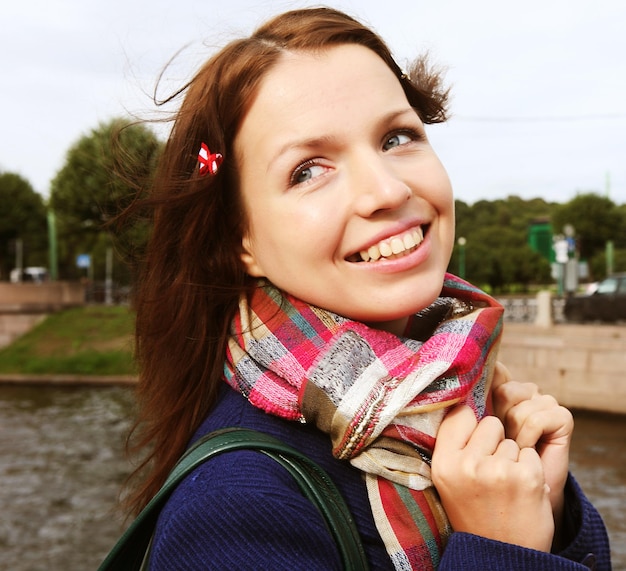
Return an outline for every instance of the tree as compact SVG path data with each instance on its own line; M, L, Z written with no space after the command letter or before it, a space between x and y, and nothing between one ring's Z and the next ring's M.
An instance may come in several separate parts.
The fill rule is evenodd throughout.
M73 262L78 254L92 252L97 245L102 243L102 236L106 223L121 210L136 193L136 183L143 184L152 176L161 145L154 133L143 125L131 124L119 118L102 124L80 139L68 151L65 164L51 183L50 203L57 217L58 224L60 269L67 277L75 277L79 274ZM97 263L104 269L104 259L100 259Z
M593 193L587 193L578 195L567 203L557 206L554 210L552 218L554 230L558 233L568 224L573 226L579 251L581 258L590 261L597 254L604 253L607 240L613 240L623 232L620 226L623 220L623 216L610 199Z
M615 245L617 248L626 249L626 204L623 204L616 207L620 219L617 231L615 237Z
M492 292L497 293L506 291L515 286L524 290L531 284L546 283L550 278L550 267L548 262L530 248L527 244L525 234L509 227L496 225L475 228L468 239L466 250L466 257L467 279L478 285L488 285Z
M530 222L539 217L548 217L553 206L541 199L534 199L527 201L515 196L506 198L493 201L481 200L470 206L461 201L456 200L457 236L466 238L465 257L466 275L467 279L478 285L487 286L494 292L501 292L514 287L525 289L531 284L542 284L550 281L550 267L548 262L528 246L528 230ZM458 246L454 252L450 265L450 272L459 272Z
M15 264L15 256L17 239L22 241L24 266L31 265L46 265L47 253L47 220L46 209L42 198L27 180L17 174L7 172L0 174L0 240L0 278L6 279Z

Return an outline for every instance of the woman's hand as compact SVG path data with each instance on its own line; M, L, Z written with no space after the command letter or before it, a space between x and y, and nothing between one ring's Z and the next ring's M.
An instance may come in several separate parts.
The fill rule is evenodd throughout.
M473 411L468 406L459 406L452 410L443 421L438 434L432 460L432 478L453 529L508 543L549 552L554 534L554 523L550 501L550 492L546 481L541 457L533 446L520 447L514 439L506 438L504 426L498 418L491 416L477 422ZM520 429L519 434L528 440L532 440L528 428Z
M550 489L550 500L557 530L561 524L564 505L564 487L568 474L569 452L574 424L571 412L560 405L552 396L540 394L538 387L532 383L522 383L510 380L510 374L502 365L498 364L491 391L494 414L503 422L506 437L514 440L520 448L534 447L541 460L546 482Z

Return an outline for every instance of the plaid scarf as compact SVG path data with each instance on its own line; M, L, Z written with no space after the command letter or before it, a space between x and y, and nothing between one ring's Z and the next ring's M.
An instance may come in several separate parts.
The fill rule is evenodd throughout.
M406 337L399 337L302 302L265 283L240 302L240 310L232 324L224 370L226 381L258 408L282 418L315 424L331 438L334 457L347 460L363 472L376 525L396 570L436 569L451 529L430 478L430 462L437 431L447 409L461 401L471 406L479 419L486 414L487 392L491 381L502 325L503 309L489 296L452 275L446 275L441 295L432 305L411 318Z

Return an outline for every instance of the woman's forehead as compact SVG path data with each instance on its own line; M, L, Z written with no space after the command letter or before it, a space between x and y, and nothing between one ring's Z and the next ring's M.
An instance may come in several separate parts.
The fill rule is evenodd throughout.
M290 141L294 140L324 137L351 119L367 120L371 114L388 114L391 109L395 112L410 107L399 80L380 57L375 52L357 44L347 44L313 52L287 52L263 80L241 126L236 142L236 147L251 139L256 139L256 143L275 144L281 147L290 145Z

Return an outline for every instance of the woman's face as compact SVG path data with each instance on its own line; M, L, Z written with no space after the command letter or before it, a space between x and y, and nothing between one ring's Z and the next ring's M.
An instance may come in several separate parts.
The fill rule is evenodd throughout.
M429 305L439 294L452 249L454 233L454 205L449 178L426 137L421 119L409 104L397 78L375 53L361 46L345 44L316 53L288 53L264 79L236 137L235 148L242 194L249 224L243 239L243 261L249 275L268 278L273 284L300 299L342 315L396 333L402 333L407 316Z

